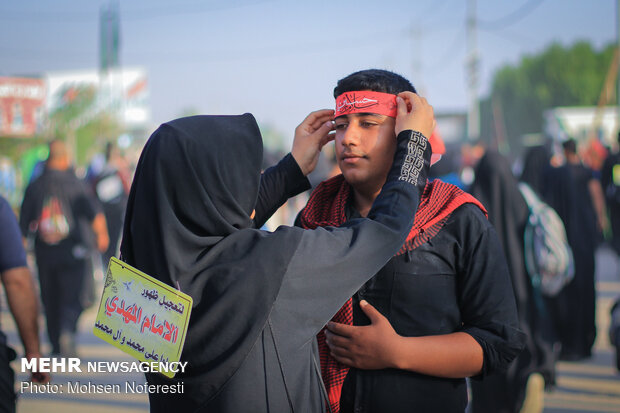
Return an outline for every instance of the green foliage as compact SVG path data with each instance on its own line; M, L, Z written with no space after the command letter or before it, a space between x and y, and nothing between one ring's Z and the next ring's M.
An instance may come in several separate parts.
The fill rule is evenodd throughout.
M261 124L259 126L263 140L263 142L265 149L271 152L276 153L284 153L288 152L286 141L286 137L279 131L271 125L267 124Z
M197 108L192 106L188 106L183 108L182 109L177 116L177 118L187 117L192 116L200 115L203 113Z
M13 163L17 163L24 155L27 152L34 147L47 144L47 141L44 137L38 136L31 138L8 138L0 137L0 155L9 158Z
M97 90L91 85L72 85L61 91L59 97L61 104L55 111L50 114L50 133L53 137L65 140L71 145L74 152L75 165L85 166L94 154L101 151L106 142L116 138L122 132L122 128L113 114L108 111L97 111L96 106Z
M582 41L567 48L555 42L538 55L523 57L517 66L506 65L496 72L493 80L491 97L498 100L502 111L510 146L519 149L521 135L542 132L543 112L547 109L558 106L592 106L597 104L613 54L615 45L609 45L600 51L594 50L590 44ZM493 117L487 112L491 109L488 103L482 106L482 122L492 122ZM492 124L485 124L481 130L490 134L485 137L494 139L494 128Z
M63 134L71 126L71 122L84 115L94 104L96 96L96 90L94 86L88 85L70 85L61 90L56 98L60 104L50 115L51 132L56 136Z
M123 131L115 117L108 113L104 113L99 115L94 119L86 124L82 127L77 129L76 136L75 160L77 165L86 165L96 153L101 153L107 142L114 141Z

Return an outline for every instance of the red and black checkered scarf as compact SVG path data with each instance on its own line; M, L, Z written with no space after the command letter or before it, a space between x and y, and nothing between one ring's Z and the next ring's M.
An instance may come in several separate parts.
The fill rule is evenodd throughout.
M472 203L478 206L486 215L486 210L480 202L472 196L453 185L437 180L426 184L415 216L414 223L406 240L402 247L396 255L400 255L416 248L435 236L443 226L452 212L460 206L466 203ZM344 179L343 175L339 175L318 185L312 194L306 206L300 213L300 220L302 228L311 229L326 226L341 226L346 220L346 205L352 188ZM349 368L339 363L329 355L329 349L325 342L325 334L323 329L317 337L319 347L321 371L333 413L339 412L339 403L343 383ZM352 325L353 319L352 299L349 299L331 320L335 322Z

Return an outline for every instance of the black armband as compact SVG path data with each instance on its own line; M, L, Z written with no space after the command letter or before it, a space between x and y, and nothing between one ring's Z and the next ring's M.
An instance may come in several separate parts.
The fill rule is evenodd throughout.
M430 166L430 160L432 152L430 144L425 136L418 131L408 130L403 130L397 137L397 147L392 168L388 176L388 180L392 179L402 181L408 182L423 189L426 183Z

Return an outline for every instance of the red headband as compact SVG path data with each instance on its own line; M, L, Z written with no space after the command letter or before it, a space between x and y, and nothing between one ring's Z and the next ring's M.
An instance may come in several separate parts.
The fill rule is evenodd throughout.
M386 93L370 91L351 91L342 94L336 98L336 104L335 117L353 113L369 113L385 115L396 119L397 111L396 95ZM446 151L443 141L435 129L428 139L431 145L433 156L431 164L436 163Z
M336 98L336 104L335 117L353 113L371 113L384 115L395 118L397 113L396 95L385 93L370 91L351 91L342 94Z

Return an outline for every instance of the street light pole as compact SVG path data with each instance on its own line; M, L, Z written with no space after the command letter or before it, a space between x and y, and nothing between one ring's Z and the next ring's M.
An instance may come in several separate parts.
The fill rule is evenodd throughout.
M480 120L478 94L478 72L479 60L477 46L476 32L477 28L476 15L476 0L469 0L467 10L467 52L466 63L469 98L469 104L467 121L468 139L475 140L479 138L480 134Z

